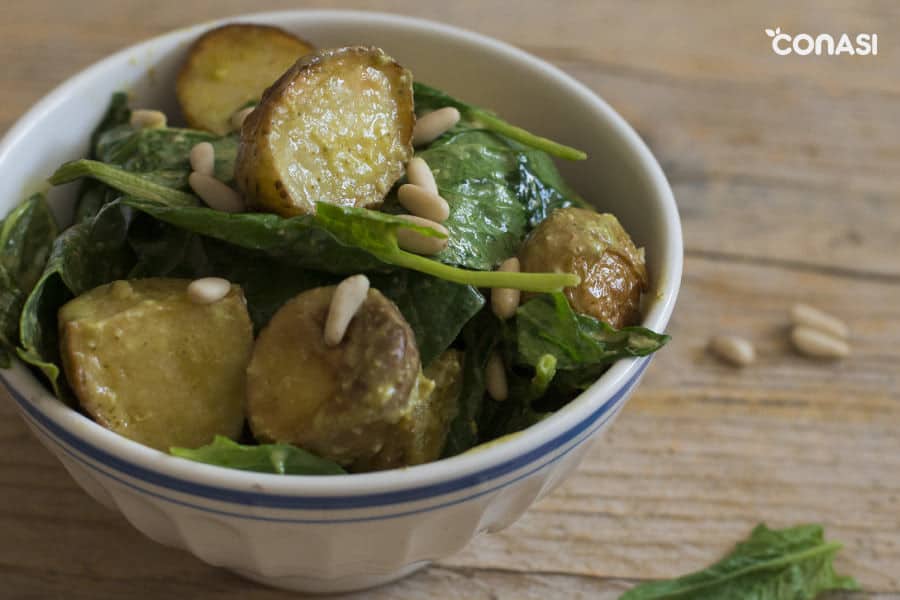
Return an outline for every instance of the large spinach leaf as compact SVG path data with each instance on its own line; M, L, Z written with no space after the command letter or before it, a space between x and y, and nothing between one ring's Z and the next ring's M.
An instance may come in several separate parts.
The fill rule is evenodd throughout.
M253 235L253 227L267 228L284 226L287 220L270 215L252 215L247 228L236 227L231 223L212 228L220 237L236 244L191 233L196 227L181 229L143 214L134 220L128 235L139 261L128 277L165 276L185 277L220 276L241 285L248 300L248 308L257 330L264 326L279 307L295 295L310 288L338 283L343 275L325 272L336 265L325 263L330 255L328 250L293 247L292 251L267 246L268 233ZM378 262L379 272L369 272L371 284L396 303L415 333L423 365L427 365L451 344L463 326L484 304L484 297L471 286L457 284L416 272L402 269L388 269ZM300 264L291 257L297 253L316 258L311 264ZM346 264L347 273L361 272L366 262ZM224 216L222 223L228 223L228 215L201 209L217 218ZM194 212L174 211L182 218ZM294 234L288 229L280 238L284 239ZM175 220L180 224L192 225L186 221ZM134 206L144 206L138 200Z
M58 232L55 220L43 196L36 194L25 200L0 222L0 367L8 368L10 355L17 344L20 314L26 298L40 277L49 254L52 243Z
M577 283L577 276L567 274L478 272L459 269L401 250L397 244L395 229L411 227L427 235L433 234L432 230L420 228L394 216L370 210L341 207L323 203L318 203L316 215L299 216L287 219L273 214L255 213L230 214L201 207L169 206L141 198L128 197L123 202L160 220L186 230L250 249L264 252L268 255L303 268L338 274L391 270L390 266L407 268L454 283L484 287L509 287L537 291L554 291Z
M626 327L618 330L592 317L574 312L563 294L558 293L534 297L517 309L515 326L516 348L515 360L518 364L534 366L547 354L555 357L557 367L567 383L576 388L588 387L612 363L621 358L647 355L657 350L670 340L669 336L657 333L642 327Z
M184 173L180 172L162 171L142 174L132 173L110 164L86 159L81 159L65 163L47 180L53 185L62 185L84 177L90 177L126 194L171 206L197 206L199 202L196 196L179 190L171 185L173 182L180 183L183 179Z
M529 149L492 132L460 126L418 154L431 168L440 192L450 206L450 216L444 224L450 232L449 247L438 256L441 261L477 269L489 270L516 253L526 233L542 221L555 209L573 206L584 206L583 200L564 183L550 157L544 152Z
M691 600L811 600L826 590L855 590L860 588L853 578L837 575L833 567L833 560L841 545L837 542L825 542L823 528L818 525L804 525L775 531L760 523L753 531L749 539L738 544L728 556L704 570L669 581L649 582L633 588L621 596L619 600L662 600L666 599Z
M134 256L127 243L127 234L131 211L115 202L104 206L93 219L70 227L54 240L46 265L40 278L24 304L19 323L21 347L18 351L20 357L42 371L58 396L62 397L58 379L60 365L56 314L60 307L68 300L103 283L125 277L134 262Z
M283 443L275 444L243 445L223 436L216 436L211 444L195 449L174 447L169 450L172 455L203 463L236 469L285 475L339 475L347 472L334 462L317 456L307 451L292 445Z
M584 152L536 135L505 121L490 111L461 101L438 89L419 82L414 82L414 99L417 113L425 112L448 106L457 108L464 119L516 141L525 145L558 157L571 160L583 160L588 157Z
M442 262L483 270L491 270L508 257L515 255L525 235L527 226L526 205L519 197L512 181L518 170L518 154L494 134L478 130L465 130L417 154L431 167L441 195L446 199L451 209L449 218L443 223L450 233L448 247L437 256Z

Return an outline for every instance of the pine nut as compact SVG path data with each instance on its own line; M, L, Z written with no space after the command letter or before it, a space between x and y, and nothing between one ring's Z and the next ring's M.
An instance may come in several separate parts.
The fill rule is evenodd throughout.
M802 303L797 303L791 309L791 320L795 326L804 326L816 329L842 339L846 339L849 334L849 329L848 325L836 317L809 305Z
M491 306L495 315L501 319L505 320L510 318L515 314L520 302L521 294L520 290L509 288L495 288L491 290ZM508 272L520 272L520 263L518 257L512 257L502 262L497 271Z
M132 111L129 122L131 126L141 129L158 128L164 128L167 124L167 119L165 114L157 110L137 109Z
M350 323L367 297L370 283L365 275L357 275L344 279L336 288L331 301L324 329L324 343L328 346L333 347L340 344Z
M249 115L255 108L255 106L251 106L237 111L231 116L231 124L234 130L239 131L242 129L244 122Z
M413 215L428 219L440 223L447 220L449 216L449 205L441 196L417 185L411 184L402 184L398 191L398 201Z
M849 346L845 341L821 331L807 326L799 325L792 330L791 337L794 346L800 353L810 357L829 359L843 358L849 354Z
M413 132L413 142L414 146L419 146L427 144L433 141L454 126L460 119L460 113L455 107L445 107L438 109L423 116L416 121Z
M488 393L491 398L497 401L503 401L507 399L508 395L508 386L505 368L501 354L495 350L488 359L485 369L485 386Z
M215 150L211 143L207 142L202 142L193 146L189 155L190 164L193 172L198 173L209 176L214 176L215 156Z
M211 176L194 172L189 175L189 185L193 190L209 207L224 212L235 213L244 211L244 203L239 193L225 184Z
M231 283L226 279L215 277L207 277L195 280L190 283L187 289L187 293L191 302L198 304L211 304L217 302L227 296L231 288Z
M450 232L442 225L433 221L412 215L397 215L398 217L418 226L430 228L445 236L443 238L424 235L411 229L403 228L398 228L396 232L398 244L402 249L419 254L428 255L435 255L447 247Z
M409 183L421 187L438 196L439 192L433 173L425 160L419 157L414 157L407 163L406 170Z
M730 335L720 335L712 338L709 343L709 350L718 357L733 366L742 367L752 364L755 360L755 349L751 342L741 337Z

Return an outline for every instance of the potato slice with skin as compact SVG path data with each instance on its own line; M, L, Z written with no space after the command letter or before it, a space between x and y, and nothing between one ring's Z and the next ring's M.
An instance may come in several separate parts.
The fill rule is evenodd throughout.
M314 51L314 46L277 27L253 24L228 24L209 31L196 40L191 47L178 75L176 86L176 92L184 117L190 127L207 130L221 136L232 130L231 116L250 102L259 100L265 89L301 57Z
M541 272L574 273L582 279L579 285L565 288L564 292L573 310L605 322L616 328L633 325L640 321L640 298L649 283L643 251L637 249L630 237L614 215L581 208L570 207L555 210L531 232L519 249L518 257L523 272Z
M405 413L388 442L366 467L365 471L427 463L440 458L451 423L458 412L458 399L462 385L462 352L450 349L434 359L419 377L417 392L411 400L409 410Z
M259 335L247 371L247 416L254 435L260 442L287 442L299 446L354 470L366 469L403 425L403 420L417 400L421 367L413 332L395 305L375 289L369 289L365 300L350 323L340 344L331 348L325 345L323 331L335 286L311 289L300 294L282 306ZM433 384L428 380L424 385L429 393Z
M236 165L235 181L251 207L288 216L314 213L316 202L323 201L343 206L372 207L379 205L391 187L403 175L405 163L412 157L411 139L414 121L411 74L378 48L348 47L321 51L300 60L266 91L260 103L244 123Z
M164 451L173 446L193 448L209 443L217 433L235 439L241 434L244 420L244 381L253 341L253 331L242 290L234 284L223 299L210 304L196 304L187 297L188 280L152 278L129 281L117 281L91 290L64 305L58 312L63 366L69 382L85 411L103 426L142 444Z

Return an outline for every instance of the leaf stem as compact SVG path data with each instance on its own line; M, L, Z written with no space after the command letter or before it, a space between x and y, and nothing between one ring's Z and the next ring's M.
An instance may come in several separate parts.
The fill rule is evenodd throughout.
M585 152L537 135L511 124L484 110L476 108L467 108L468 117L478 121L488 129L528 146L545 152L551 155L568 160L584 160L588 157Z
M445 280L464 285L489 288L509 288L538 293L549 293L561 291L563 288L578 285L581 279L576 275L567 273L524 273L493 271L474 271L450 266L421 256L398 249L390 254L389 262L395 265L418 271Z

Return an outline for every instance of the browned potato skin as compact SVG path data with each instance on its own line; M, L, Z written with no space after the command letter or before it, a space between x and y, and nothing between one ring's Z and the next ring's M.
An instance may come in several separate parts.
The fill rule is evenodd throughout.
M412 133L415 122L411 74L379 49L372 47L347 47L320 51L301 59L266 90L259 105L245 120L235 167L235 181L249 206L257 210L276 213L286 217L315 213L315 203L321 201L347 206L377 208L396 181L403 175L406 163L412 156ZM352 148L363 144L352 138L367 126L365 122L347 128L349 134L327 146L317 145L316 156L328 160L330 169L302 177L305 181L294 181L285 178L285 169L275 156L279 144L285 144L286 115L295 115L286 120L297 118L302 113L309 90L323 87L322 83L354 64L374 68L384 74L390 82L392 104L396 111L396 129L390 143L396 147L386 158L383 164L374 164L359 155L361 150ZM374 185L366 187L353 179L361 177L351 172L342 176L335 153L346 152L360 163L369 163L379 179ZM312 179L321 182L341 181L341 190L307 192L303 187L312 185ZM330 109L333 116L352 114L353 108L336 104ZM351 82L348 77L348 84L366 85L364 81ZM302 142L310 144L309 136L303 135ZM366 140L365 145L371 148L375 142ZM317 131L327 131L324 126Z
M578 286L565 288L565 294L575 312L592 316L617 328L637 324L640 320L640 298L649 283L643 253L638 249L614 215L580 208L565 208L556 210L533 230L520 249L519 256L522 272L565 272L577 274L582 280Z
M191 302L187 295L189 280L151 278L131 281L117 281L91 290L64 305L59 312L62 362L67 379L84 410L103 426L142 444L167 452L171 446L196 447L209 443L216 434L236 439L241 433L244 420L244 373L253 343L253 331L242 290L235 285L223 299L211 304L201 305Z
M176 94L187 124L193 128L207 130L222 136L232 130L231 115L251 101L258 100L268 86L299 58L316 50L311 44L277 27L254 24L227 24L204 33L192 45L177 77Z
M282 306L259 335L247 371L247 415L253 434L260 442L286 442L302 447L353 470L367 469L400 427L410 407L420 371L419 355L412 330L395 305L377 290L370 289L365 300L350 323L341 343L335 347L325 346L323 331L335 286L328 286L303 292ZM400 465L384 464L381 469Z

